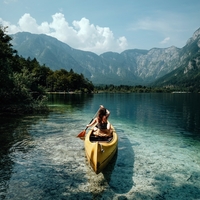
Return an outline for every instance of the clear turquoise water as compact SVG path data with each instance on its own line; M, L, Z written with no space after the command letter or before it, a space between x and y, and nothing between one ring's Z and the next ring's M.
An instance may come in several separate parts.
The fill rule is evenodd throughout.
M1 117L0 142L0 199L188 199L200 199L200 110L199 106L200 94L96 94L94 95L54 95L49 98L49 105L52 110L51 114L39 116L29 116L20 119ZM97 175L90 168L85 157L83 141L76 137L92 119L101 103L111 111L109 119L117 131L119 139L118 153L104 172Z

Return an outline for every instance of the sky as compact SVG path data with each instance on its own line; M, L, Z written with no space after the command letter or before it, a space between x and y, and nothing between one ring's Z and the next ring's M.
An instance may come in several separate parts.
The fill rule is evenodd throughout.
M8 34L14 34L18 32L30 32L36 34L45 34L56 38L74 48L93 52L99 54L110 51L120 53L125 50L130 49L144 49L149 50L153 48L167 48L173 46L181 48L185 45L187 41L200 26L200 0L111 0L49 0L0 0L0 26L8 26L7 31Z

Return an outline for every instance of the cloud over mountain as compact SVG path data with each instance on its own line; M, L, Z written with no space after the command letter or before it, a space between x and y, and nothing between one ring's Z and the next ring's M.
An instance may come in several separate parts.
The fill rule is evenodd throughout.
M14 25L9 22L7 22L0 18L0 23L4 26L8 26L8 34L14 34L18 32L28 32L38 34L44 34L52 36L65 43L66 43L74 48L81 49L87 51L91 51L100 54L107 51L114 51L120 52L126 49L128 46L126 38L123 36L116 39L112 31L109 27L101 27L97 25L91 24L87 18L83 18L78 21L73 21L71 26L67 21L62 13L56 13L52 16L52 20L50 23L45 21L40 24L37 23L36 19L32 17L29 13L25 13L19 20L17 25Z

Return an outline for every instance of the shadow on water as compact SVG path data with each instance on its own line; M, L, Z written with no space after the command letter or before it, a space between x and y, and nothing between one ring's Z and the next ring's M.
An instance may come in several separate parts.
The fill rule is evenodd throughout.
M173 177L169 175L163 174L159 174L155 176L153 181L152 184L153 188L149 187L150 188L146 187L144 192L144 190L140 192L134 192L133 194L133 198L136 199L145 199L172 200L176 199L177 200L187 200L200 199L200 188L198 184L196 183L199 179L200 175L199 173L195 173L185 180L185 183L179 184L181 183L177 183L176 178Z
M5 115L0 117L1 122L0 133L0 199L4 199L6 195L5 195L7 190L9 187L9 181L12 175L13 171L13 167L15 164L11 155L14 152L19 151L17 152L27 153L31 147L31 143L32 139L29 133L28 134L28 129L31 125L35 122L41 118L41 116L35 117L34 118L34 122L33 121L31 116L30 115L27 119L27 116L13 116L9 115L7 116ZM29 119L32 122L28 123ZM46 116L43 115L42 117ZM27 120L24 119L26 118Z
M10 157L9 154L10 154L10 150L12 147L14 139L15 141L15 137L13 134L14 130L17 128L20 123L21 119L20 118L16 118L10 117L9 118L5 117L0 117L1 122L0 135L0 199L6 198L5 197L5 196L7 189L9 185L9 181L12 173L12 170L14 163Z
M118 194L122 194L122 196L126 195L126 193L130 192L130 191L134 185L133 179L134 159L134 154L131 143L130 142L127 137L123 135L123 130L115 129L118 134L118 150L111 161L109 162L107 166L102 172L97 175L93 171L89 165L87 160L85 157L85 164L87 167L87 171L86 176L88 181L86 183L87 190L89 193L82 194L82 198L88 196L89 194L92 195L92 199L102 199L106 198L111 199Z
M134 185L133 177L134 171L134 152L131 144L128 138L124 135L123 130L121 130L117 129L118 137L119 141L118 142L118 150L116 155L113 160L106 168L103 172L103 174L108 183L112 190L116 193L123 194L129 192Z

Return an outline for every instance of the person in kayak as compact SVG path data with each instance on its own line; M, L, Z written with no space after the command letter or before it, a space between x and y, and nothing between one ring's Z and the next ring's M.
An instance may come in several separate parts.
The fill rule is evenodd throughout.
M109 121L108 120L109 114L110 116L110 111L103 107L105 106L101 105L97 116L91 123L86 126L89 127L95 124L96 124L96 125L93 130L93 134L97 136L106 137L110 137L112 136L111 129L111 125Z

